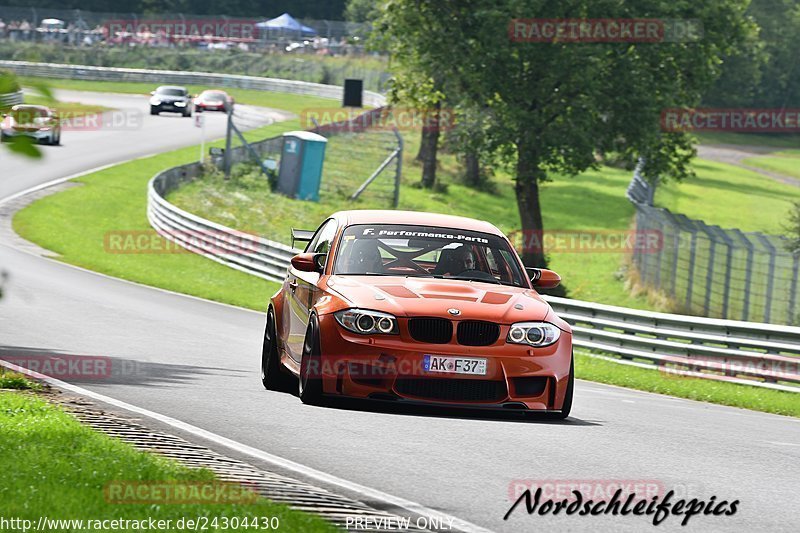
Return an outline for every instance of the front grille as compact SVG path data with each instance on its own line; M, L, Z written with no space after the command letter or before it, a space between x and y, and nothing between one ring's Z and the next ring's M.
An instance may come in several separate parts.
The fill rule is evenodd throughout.
M426 378L398 378L395 383L395 389L399 394L433 400L460 401L489 402L496 402L504 399L507 395L506 387L504 381L464 379Z
M464 321L459 324L457 332L457 339L459 344L471 346L487 346L495 343L499 337L500 331L499 325L490 322L478 321Z
M446 319L436 318L413 318L408 321L409 332L413 339L421 342L437 344L446 344L450 342L452 338L453 330L452 322Z

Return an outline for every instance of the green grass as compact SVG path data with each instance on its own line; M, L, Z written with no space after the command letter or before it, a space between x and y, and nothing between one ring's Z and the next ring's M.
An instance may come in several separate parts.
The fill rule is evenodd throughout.
M800 150L786 150L773 153L767 156L760 156L746 159L743 163L791 177L800 178ZM796 195L800 198L800 192Z
M210 470L190 469L174 461L137 450L127 444L97 432L81 424L59 408L29 394L0 392L0 471L3 477L0 486L0 517L31 520L35 526L40 518L97 520L114 519L139 519L172 520L173 526L165 530L178 530L174 524L181 517L233 518L278 517L281 531L304 532L336 531L334 527L318 518L260 498L242 503L115 503L106 499L105 489L111 483L182 483L214 486L218 481ZM51 525L44 530L77 530L81 528L62 528Z
M736 228L746 231L758 231L770 234L781 234L793 201L800 199L800 189L749 170L726 164L697 159L694 165L698 178L679 183L669 182L659 185L656 195L656 205L667 208L673 212L683 214L690 218L699 219L711 225L718 225L723 228Z
M15 372L10 371L4 367L0 367L0 389L17 389L21 390L30 389L41 389L40 385L36 382L29 380L24 376Z
M800 135L794 134L768 133L757 134L753 133L715 132L696 133L696 136L701 144L727 144L740 145L761 146L781 148L795 148L800 146Z
M641 368L592 357L585 352L576 349L575 358L576 378L677 397L796 417L800 417L800 404L797 393L793 393L755 387L675 375L660 371Z

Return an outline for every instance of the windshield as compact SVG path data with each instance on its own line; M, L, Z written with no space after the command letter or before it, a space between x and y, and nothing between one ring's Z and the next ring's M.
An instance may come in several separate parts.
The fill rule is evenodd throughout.
M49 115L46 110L40 108L30 107L25 107L12 110L9 114L17 123L31 123L39 119L45 118Z
M201 96L202 98L211 99L225 99L226 95L226 93L224 93L216 91L205 91Z
M345 229L337 255L333 274L346 275L373 275L448 278L460 279L524 287L528 286L519 266L516 254L503 238L490 234L438 227L405 225L354 225Z
M184 96L186 93L186 91L182 89L172 88L158 88L156 93L160 95L177 96Z

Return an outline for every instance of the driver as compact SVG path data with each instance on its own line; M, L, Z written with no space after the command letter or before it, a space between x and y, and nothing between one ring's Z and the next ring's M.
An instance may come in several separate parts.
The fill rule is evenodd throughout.
M467 245L463 245L453 251L447 269L444 273L445 276L456 276L468 271L475 269L475 258L471 249Z

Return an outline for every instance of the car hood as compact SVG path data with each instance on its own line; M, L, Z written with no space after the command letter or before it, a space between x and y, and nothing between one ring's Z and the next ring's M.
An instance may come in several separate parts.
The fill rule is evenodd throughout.
M550 310L549 306L534 290L482 282L447 279L434 279L409 277L347 276L331 276L328 280L328 289L342 298L348 306L383 311L398 316L415 316L456 318L460 320L485 320L505 324L523 321L543 321ZM457 315L451 314L450 309L460 311Z

